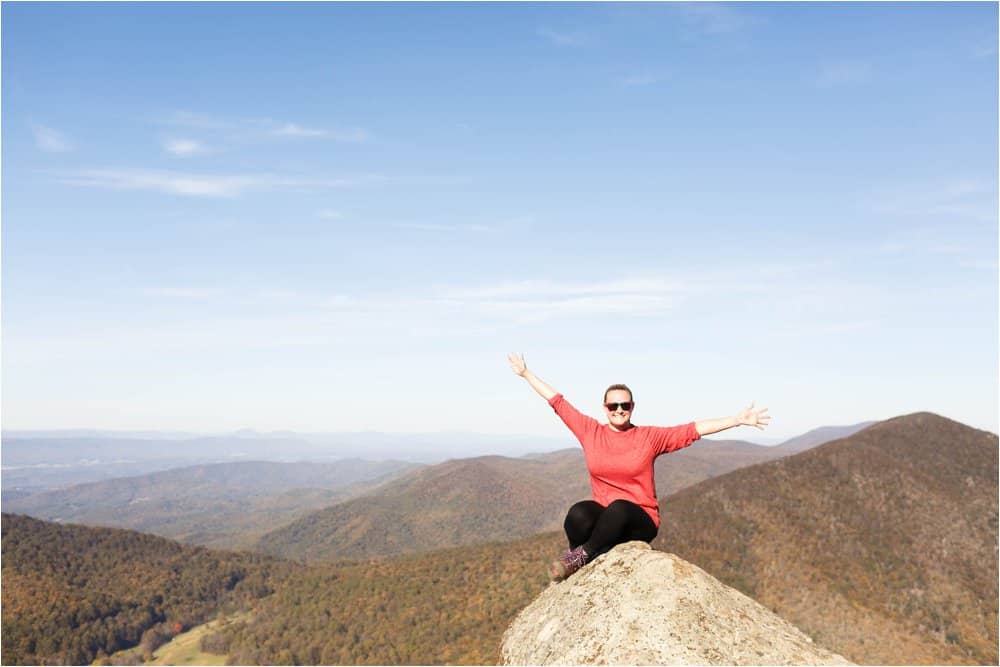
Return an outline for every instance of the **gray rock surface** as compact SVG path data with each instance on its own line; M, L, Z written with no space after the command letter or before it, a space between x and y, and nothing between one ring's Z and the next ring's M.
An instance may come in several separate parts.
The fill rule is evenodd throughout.
M585 665L847 665L851 662L814 644L808 636L766 608L675 555L653 550L644 542L631 542L618 546L593 561L564 582L552 584L515 618L505 633L500 648L502 665L580 664Z

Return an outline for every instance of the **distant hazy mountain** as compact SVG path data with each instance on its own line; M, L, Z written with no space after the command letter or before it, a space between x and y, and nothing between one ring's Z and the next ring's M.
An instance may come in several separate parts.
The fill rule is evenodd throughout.
M780 460L745 468L689 487L662 501L663 524L654 546L676 553L778 612L826 646L858 662L881 664L997 664L998 437L927 412L882 421L847 437Z
M797 453L827 442L847 437L872 425L877 422L870 421L846 426L827 426L818 428L783 442L777 446L784 456Z
M542 461L499 457L480 457L450 461L416 471L377 491L311 514L262 537L256 548L271 554L311 561L350 558L365 558L397 553L409 553L496 539L509 539L551 528L565 511L569 488L551 479L551 467Z
M568 440L522 436L501 436L456 432L399 434L371 432L320 434L299 434L287 432L263 433L244 430L227 435L197 436L181 433L135 432L121 433L94 431L3 431L2 438L3 487L6 491L34 492L83 483L143 474L191 465L253 460L286 462L309 461L325 462L360 457L369 460L397 460L420 463L432 463L451 458L502 453L515 456L533 451L554 450L566 444Z
M506 540L560 527L569 505L590 497L589 479L581 449L575 448L523 458L487 457L455 460L413 472L370 493L310 514L261 538L257 548L271 554L309 560L364 558L422 551L495 540ZM657 490L661 496L715 476L749 465L771 460L786 454L778 447L766 447L740 441L705 439L677 452L658 458L655 470Z
M414 468L414 464L395 461L373 462L356 459L327 463L296 463L246 462L202 465L81 485L4 501L4 509L50 520L129 528L199 544L229 547L244 545L253 541L260 535L311 511L348 498Z
M4 468L44 464L79 465L118 461L199 460L220 459L224 461L240 458L255 460L294 460L317 452L315 447L298 438L271 438L201 437L182 439L173 439L89 437L41 438L14 436L4 433L2 457Z
M120 437L26 437L4 432L2 446L2 485L7 490L22 490L34 492L89 482L139 475L191 465L253 460L294 461L310 458L321 460L325 456L314 446L295 438L278 438L202 437L179 439Z

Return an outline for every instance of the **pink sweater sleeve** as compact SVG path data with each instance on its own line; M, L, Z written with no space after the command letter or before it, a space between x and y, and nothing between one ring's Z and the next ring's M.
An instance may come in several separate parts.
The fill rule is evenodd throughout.
M578 440L583 445L588 434L599 427L599 423L594 419L581 413L566 400L562 394L557 394L548 401L550 405Z
M669 453L688 446L701 438L693 421L687 424L670 427L652 427L652 444L655 455Z

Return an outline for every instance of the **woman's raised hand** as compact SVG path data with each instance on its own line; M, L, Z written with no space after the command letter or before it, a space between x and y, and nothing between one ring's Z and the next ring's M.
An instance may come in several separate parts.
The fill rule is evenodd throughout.
M517 375L523 377L527 369L523 356L524 355L517 355L511 352L508 356L508 360L510 363L512 371Z
M762 430L769 424L770 416L766 414L769 408L754 409L754 403L752 403L735 417L740 425L744 425L753 426Z

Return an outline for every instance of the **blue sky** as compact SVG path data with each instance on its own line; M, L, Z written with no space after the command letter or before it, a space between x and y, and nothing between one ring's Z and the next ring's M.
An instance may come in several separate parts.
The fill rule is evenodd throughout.
M564 434L564 426L506 363L508 351L524 352L529 366L584 411L597 415L604 386L627 382L636 394L635 423L670 424L731 414L753 399L774 415L767 437L790 437L817 426L852 423L926 410L996 432L998 395L997 8L996 3L779 4L4 4L2 8L3 428L354 430Z

